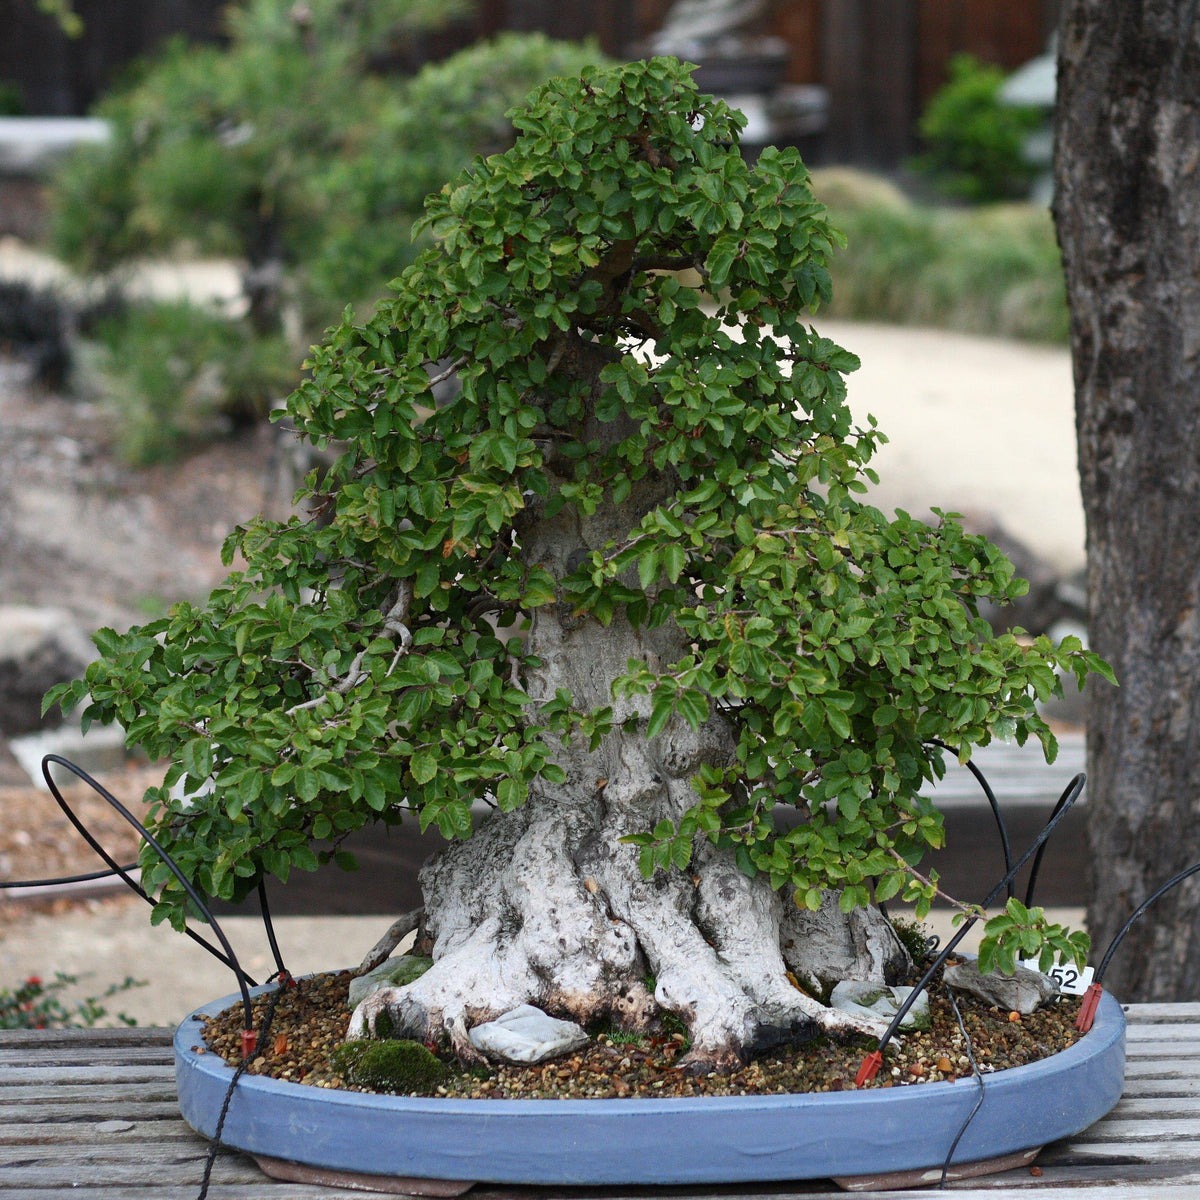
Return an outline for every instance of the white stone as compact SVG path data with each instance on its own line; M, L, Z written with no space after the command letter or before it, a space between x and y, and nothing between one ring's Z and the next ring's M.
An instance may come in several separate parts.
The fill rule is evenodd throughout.
M554 1018L532 1005L522 1004L490 1022L476 1026L469 1031L470 1042L479 1050L492 1057L515 1063L534 1064L569 1052L588 1042L588 1035L578 1024Z
M872 981L845 980L835 986L830 997L830 1006L844 1012L883 1020L890 1023L914 989L906 986L892 986ZM899 1026L900 1030L927 1029L931 1023L928 993L923 992L918 995Z

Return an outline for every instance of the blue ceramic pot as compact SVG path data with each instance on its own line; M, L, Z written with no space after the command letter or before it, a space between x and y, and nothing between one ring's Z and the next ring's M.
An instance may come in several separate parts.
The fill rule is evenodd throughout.
M1105 993L1092 1030L1073 1046L1047 1060L983 1076L983 1100L977 1079L835 1093L757 1097L571 1100L474 1100L397 1097L318 1088L245 1074L237 1084L223 1128L222 1143L255 1155L330 1171L419 1179L550 1185L737 1183L884 1174L942 1167L958 1137L952 1160L957 1165L1008 1156L1080 1132L1109 1111L1122 1094L1125 1053L1125 1017L1119 1004ZM174 1042L179 1099L184 1119L201 1134L212 1137L234 1072L216 1053L201 1053L203 1012L219 1012L239 1002L236 995L216 1001L183 1021Z

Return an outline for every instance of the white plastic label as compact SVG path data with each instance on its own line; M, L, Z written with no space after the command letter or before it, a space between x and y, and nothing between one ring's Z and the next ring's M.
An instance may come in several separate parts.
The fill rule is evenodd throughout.
M1072 995L1083 995L1093 980L1094 968L1088 965L1081 969L1072 962L1058 959L1045 974L1056 982L1061 993ZM1020 965L1035 971L1039 970L1038 958L1020 959Z

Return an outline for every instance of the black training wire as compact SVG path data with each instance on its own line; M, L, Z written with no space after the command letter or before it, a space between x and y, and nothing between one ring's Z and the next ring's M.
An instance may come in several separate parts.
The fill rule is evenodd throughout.
M948 1151L943 1163L938 1188L945 1189L948 1179L948 1175L954 1154L967 1129L978 1113L984 1101L985 1087L983 1076L973 1052L972 1042L967 1030L952 988L946 986L945 990L964 1040L965 1049L978 1085L978 1094L975 1104L962 1123Z
M110 794L101 785L75 764L59 756L50 754L43 757L41 764L42 773L48 787L60 809L83 839L107 865L113 873L119 876L128 887L146 899L146 894L125 868L116 862L79 819L61 794L50 768L51 763L60 765L85 782L125 818L144 837L145 831L141 824Z
M123 872L131 872L137 869L137 862L125 864L117 869L111 868L104 870L87 873L43 879L8 881L0 881L0 889L15 889L41 887L54 887L89 882L112 877Z
M1200 862L1174 875L1138 906L1111 941L1094 974L1093 979L1095 984L1100 984L1104 973L1113 955L1123 939L1135 923L1145 912L1152 905L1164 894L1192 875L1200 871Z
M1036 884L1042 860L1049 843L1045 841L1039 848L1032 862L1024 901L1026 908L1032 907ZM1057 816L1067 800L1071 785L1070 784L1060 797L1051 813L1051 819Z
M238 1083L257 1053L257 1048L244 1053L227 1087L213 1135L209 1142L197 1200L206 1200L217 1155L222 1145L221 1138L227 1117ZM280 999L285 989L282 979L268 1002L263 1022L257 1033L256 1047L265 1044ZM247 1014L245 1029L252 1028L252 1015Z
M1006 823L1003 817L996 797L983 773L973 761L968 760L965 765L972 773L982 788L991 808L996 824L1001 843L1004 865L1006 872L1010 872L1012 864L1011 847ZM1014 893L1011 878L1007 886L1009 898Z
M10 880L0 881L0 890L15 889L52 888L97 881L118 876L141 898L151 904L155 903L136 882L130 874L138 869L138 864L134 862L99 871L71 875L29 880ZM240 967L229 961L221 951L191 929L185 929L184 934L196 942L231 970L240 971ZM248 986L258 986L252 977L245 975Z
M979 767L970 759L964 765L973 775L981 787L989 804L997 827L1002 849L1004 865L1006 872L1010 871L1012 865L1011 848L1008 830L997 799L988 781ZM950 753L955 753L951 747L937 739L932 739L930 744ZM1011 878L1008 885L1008 896L1013 896Z
M60 756L50 754L43 757L42 772L49 788L59 806L83 838L127 885L147 902L153 905L154 901L126 870L116 863L79 820L64 799L50 771L51 764L63 767L88 785L125 819L154 850L183 888L221 944L223 954L204 939L187 929L183 930L234 972L241 994L247 1029L251 1027L252 1016L248 986L255 986L254 982L242 969L230 943L205 902L168 853L139 820L113 795L79 766Z
M1047 840L1081 794L1086 778L1085 773L1079 773L1072 780L1056 813L1052 816L1031 845L978 907L986 909L1008 885L1025 864ZM974 916L966 919L961 927L935 958L921 979L902 1003L879 1042L879 1052L890 1041L919 994L927 988L933 977L979 918Z
M292 978L284 964L280 948L277 941L269 906L265 879L260 875L257 887L261 916L273 959L277 969L277 975L282 979Z

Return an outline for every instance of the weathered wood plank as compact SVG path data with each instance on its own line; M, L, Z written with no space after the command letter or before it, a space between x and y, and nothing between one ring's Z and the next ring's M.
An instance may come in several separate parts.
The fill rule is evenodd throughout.
M61 1190L56 1187L52 1190L42 1187L4 1187L0 1181L0 1194L7 1200L68 1200L123 1200L127 1197L143 1197L147 1200L196 1200L199 1181L177 1185L167 1185L155 1179L148 1178L136 1183L125 1183L118 1189L102 1185L80 1185ZM276 1181L265 1181L256 1188L244 1182L214 1183L208 1189L208 1200L368 1200L371 1194L358 1190L348 1190L294 1185L285 1190Z
M123 1147L183 1140L194 1141L197 1135L180 1119L178 1113L134 1118L123 1109L117 1114L111 1114L102 1120L80 1121L53 1121L49 1120L17 1121L0 1126L0 1165L4 1162L3 1151L27 1146L76 1147L83 1145L110 1145ZM128 1124L128 1129L100 1128L109 1122Z
M1200 1164L1084 1162L1074 1158L1056 1162L1048 1149L1035 1162L1042 1175L1025 1180L1022 1176L1030 1172L1010 1172L994 1178L995 1185L1011 1188L1036 1187L1040 1198L1042 1188L1069 1186L1086 1196L1091 1196L1090 1189L1106 1186L1127 1186L1139 1183L1144 1197L1152 1189L1157 1197L1159 1185L1187 1186L1193 1188L1193 1194L1200 1194ZM974 1181L977 1187L993 1187L993 1179Z
M122 1027L113 1028L25 1030L0 1030L0 1049L19 1048L26 1046L75 1046L90 1049L97 1046L170 1046L175 1032L167 1027Z
M169 1104L177 1109L177 1092L173 1077L151 1084L141 1083L134 1088L118 1085L65 1085L48 1088L42 1083L0 1088L0 1111L42 1104L67 1112L94 1109L109 1111L119 1104L123 1112L128 1106L136 1104Z
M1094 1125L1089 1133L1077 1135L1073 1140L1077 1145L1092 1137L1108 1141L1125 1140L1140 1143L1146 1139L1177 1138L1200 1139L1200 1118L1162 1116L1155 1120L1137 1119L1124 1119L1118 1116L1111 1115Z
M1011 1191L1036 1196L1037 1200L1152 1200L1196 1200L1196 1184L1158 1184L1148 1180L1077 1186L1069 1182L1058 1186L1047 1186L1044 1178L1033 1177L1026 1180L1007 1181L1006 1177L998 1176L993 1178L972 1180L970 1190L962 1190L956 1185L950 1185L947 1191L905 1191L879 1194L881 1200L942 1200L951 1192L957 1200L969 1200L972 1196L984 1200L993 1200L997 1193ZM842 1193L840 1200L847 1200L847 1193ZM864 1200L861 1193L856 1200Z
M1166 1078L1154 1075L1141 1076L1127 1072L1123 1093L1125 1097L1167 1098L1200 1097L1200 1081L1193 1070L1171 1078Z
M115 1200L135 1189L147 1189L146 1195L157 1196L159 1187L175 1186L192 1188L193 1200L202 1176L203 1160L176 1162L163 1161L160 1156L149 1162L125 1161L99 1164L83 1162L74 1167L69 1163L44 1164L34 1160L18 1168L11 1176L14 1185L41 1190L42 1200L48 1200L47 1191L53 1196L55 1191L75 1197L84 1186L105 1188L107 1197ZM213 1176L228 1184L238 1184L247 1198L257 1194L269 1196L257 1166L249 1160L232 1168L226 1160L219 1160ZM0 1195L6 1194L5 1177L0 1168ZM256 1185L264 1187L261 1193L250 1192L249 1188ZM282 1200L290 1194L286 1191L274 1193Z
M1127 1016L1131 1024L1159 1023L1185 1023L1191 1021L1200 1021L1200 1002L1182 1002L1180 1003L1150 1003L1132 1004L1125 1006Z
M1131 1022L1127 1024L1126 1039L1127 1045L1144 1042L1167 1040L1174 1042L1200 1044L1200 1020L1176 1023L1148 1022Z
M1138 1079L1149 1081L1157 1080L1164 1081L1197 1079L1198 1075L1195 1063L1190 1061L1181 1063L1173 1062L1173 1055L1171 1059L1126 1059L1125 1080Z
M151 1085L174 1079L174 1067L165 1065L161 1066L150 1065L121 1068L117 1066L74 1066L67 1065L50 1068L10 1067L0 1072L0 1097L6 1086L38 1084L51 1088L59 1084L112 1084L118 1082L126 1086Z
M1192 1042L1176 1042L1167 1038L1152 1040L1128 1042L1126 1048L1127 1061L1154 1060L1168 1063L1180 1061L1195 1062L1200 1056L1200 1043Z
M40 1168L55 1169L97 1182L102 1182L110 1169L123 1170L128 1166L140 1169L142 1173L156 1174L162 1165L204 1164L210 1144L181 1123L179 1130L184 1136L172 1138L139 1137L125 1143L115 1137L73 1144L31 1143L21 1146L0 1146L0 1179L6 1169L19 1169L26 1164L35 1163ZM256 1170L250 1159L236 1155Z
M1151 1163L1196 1162L1200 1148L1190 1139L1183 1145L1162 1138L1135 1142L1123 1139L1110 1139L1105 1136L1103 1125L1098 1126L1072 1139L1069 1144L1074 1153L1080 1156L1082 1161L1093 1162L1104 1159L1114 1159L1120 1161Z
M1117 1106L1105 1120L1118 1119L1156 1119L1162 1117L1188 1117L1200 1119L1200 1094L1191 1097L1133 1096L1126 1092Z
M112 1066L126 1066L132 1064L170 1065L174 1060L169 1048L135 1046L113 1047L109 1046L90 1048L83 1046L0 1048L0 1080L9 1067L31 1067L48 1068L77 1065Z

